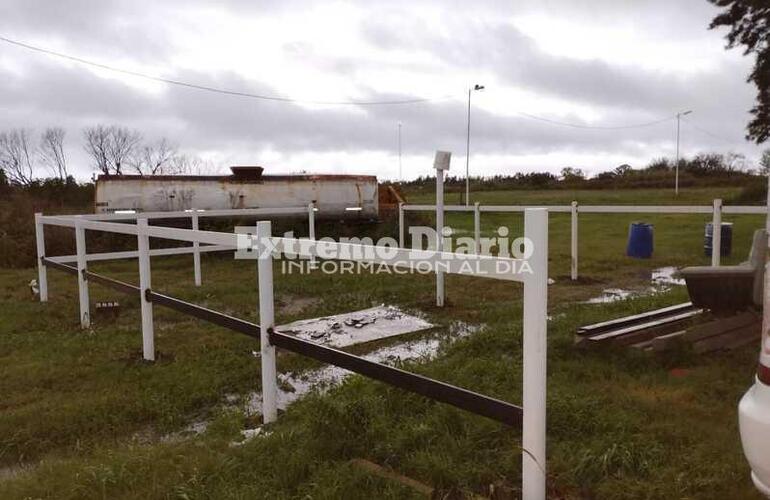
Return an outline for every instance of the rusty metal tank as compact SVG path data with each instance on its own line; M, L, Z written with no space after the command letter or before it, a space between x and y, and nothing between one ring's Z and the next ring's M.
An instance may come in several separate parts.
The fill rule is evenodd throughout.
M232 176L166 175L145 176L137 175L101 175L97 178L95 194L95 212L102 213L120 210L157 211L179 211L193 208L200 209L277 208L305 206L312 201L317 205L319 218L374 219L378 217L378 185L376 176L354 175L263 175L263 167L249 166L231 167Z

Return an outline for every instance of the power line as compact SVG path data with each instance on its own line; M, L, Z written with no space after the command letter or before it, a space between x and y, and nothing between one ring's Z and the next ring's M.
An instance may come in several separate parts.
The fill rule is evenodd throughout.
M333 101L311 100L280 96L252 93L221 88L161 77L104 64L23 42L0 35L0 41L32 51L113 72L167 84L198 90L233 96L270 101L303 104L330 105L372 106L383 105L405 105L441 101L449 99L454 96L446 96L435 98L418 98L398 100L376 101ZM675 116L671 116L652 121L627 125L609 126L587 125L559 121L523 112L517 111L516 113L526 118L554 125L580 129L599 130L618 130L648 127L672 120Z
M78 57L22 42L0 35L0 41L33 51L90 66L114 72L163 83L199 90L234 96L263 100L303 104L371 106L380 105L402 105L422 103L449 99L451 95L437 98L418 98L398 100L378 101L332 101L310 100L279 96L250 93L214 87L156 76L103 64Z
M726 139L705 129L700 127L689 120L682 118L682 120L689 124L692 128L701 133L728 144L735 146L737 145L744 146L746 145L733 140Z
M583 129L608 130L616 130L640 128L652 126L666 122L674 119L675 117L671 116L648 122L634 124L614 126L598 126L570 123L546 118L519 111L517 114L530 119L556 125L574 128Z

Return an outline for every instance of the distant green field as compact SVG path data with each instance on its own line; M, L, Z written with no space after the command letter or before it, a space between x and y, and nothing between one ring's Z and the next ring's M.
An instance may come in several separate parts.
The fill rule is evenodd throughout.
M311 395L292 405L264 435L238 447L230 444L244 428L253 428L260 420L243 412L248 394L260 387L258 344L250 339L159 307L155 309L158 362L142 363L138 300L92 285L92 300L119 299L124 310L116 321L98 320L90 331L79 330L76 280L52 269L50 304L35 302L26 283L37 276L34 269L0 271L0 498L152 498L419 498L412 489L353 467L350 459L365 458L437 488L439 498L487 497L494 488L499 498L517 498L520 484L520 431L356 376L324 395ZM663 266L708 263L702 249L704 216L580 215L580 282L569 281L569 215L550 215L550 274L557 282L549 287L548 478L551 497L572 499L685 498L730 499L759 498L750 481L737 430L737 401L752 382L757 354L755 345L729 353L700 356L686 350L652 356L630 350L584 351L573 348L573 332L580 325L686 301L684 287L611 304L592 305L582 302L613 286L647 291L651 269ZM485 325L483 330L442 349L434 361L402 363L403 368L513 402L521 401L521 286L506 282L456 276L447 277L447 308L435 308L434 276L282 275L276 262L276 315L279 323L390 303L423 313L444 331L455 321ZM157 290L252 321L257 321L256 265L227 255L203 257L203 288L194 288L191 257L154 258L152 283ZM604 203L668 203L670 196L656 191L516 192L480 192L480 202L501 204ZM655 224L655 255L648 261L624 257L628 224L641 218ZM728 217L735 225L733 263L745 259L751 232L765 223L760 216ZM92 270L133 283L138 281L135 261L93 264ZM490 235L502 224L521 234L521 216L484 214L483 231ZM279 353L279 371L301 374L319 365L288 353ZM712 197L728 197L730 190L684 190L679 200L689 204L709 204ZM472 229L472 216L450 213L447 223L465 233ZM209 421L208 429L200 434L180 434L191 422ZM410 215L410 223L431 223L431 217ZM671 368L686 368L686 376L672 376ZM325 225L319 236L335 232ZM433 202L428 197L409 202Z
M470 203L519 205L554 204L569 204L574 201L584 204L629 205L639 204L650 205L711 205L714 198L728 200L737 195L741 189L737 187L717 187L715 188L690 188L680 190L678 197L674 194L673 189L605 190L566 190L558 189L536 190L486 191L471 192ZM435 191L425 192L410 192L408 188L403 191L410 203L433 203L435 199ZM445 193L445 204L460 204L460 193Z

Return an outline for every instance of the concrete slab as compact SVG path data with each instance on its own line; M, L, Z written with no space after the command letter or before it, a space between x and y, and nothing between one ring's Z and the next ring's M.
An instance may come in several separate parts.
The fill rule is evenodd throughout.
M276 330L296 335L297 337L333 347L344 347L402 335L433 328L434 325L418 317L405 313L395 306L388 306L383 304L372 308L341 314L297 321L276 327Z

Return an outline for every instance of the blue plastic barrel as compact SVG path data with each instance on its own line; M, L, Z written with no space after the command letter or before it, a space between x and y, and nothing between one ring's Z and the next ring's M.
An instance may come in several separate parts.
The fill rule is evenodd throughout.
M653 251L653 225L642 222L635 222L630 225L626 255L635 258L651 258Z
M721 231L720 254L723 257L727 257L731 255L732 243L732 223L723 222L721 226ZM704 252L705 256L709 257L712 255L713 241L713 223L707 223L705 227L704 240Z

